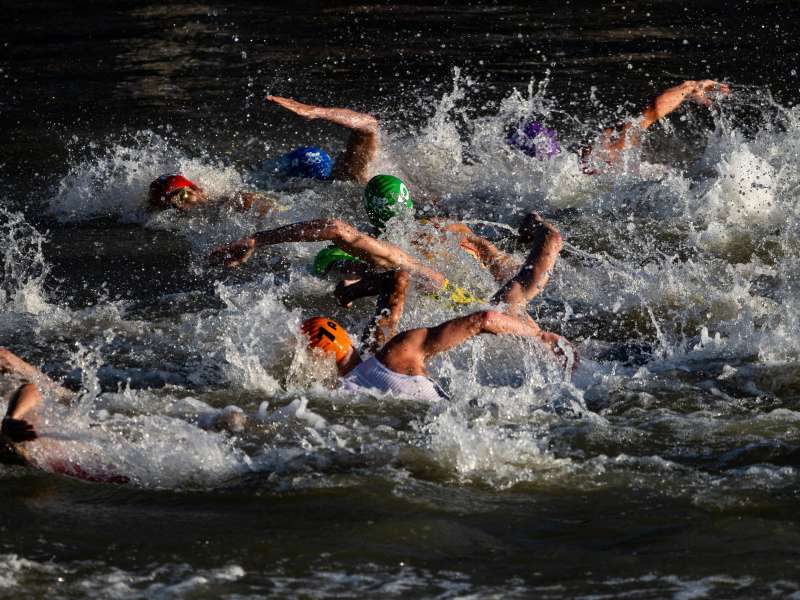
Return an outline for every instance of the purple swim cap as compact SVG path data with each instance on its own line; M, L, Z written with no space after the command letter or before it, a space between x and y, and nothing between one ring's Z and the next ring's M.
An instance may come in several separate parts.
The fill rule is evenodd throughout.
M511 146L520 150L528 156L548 159L561 152L561 148L554 130L545 126L540 122L532 120L522 120L518 125L510 130L506 138L507 143Z

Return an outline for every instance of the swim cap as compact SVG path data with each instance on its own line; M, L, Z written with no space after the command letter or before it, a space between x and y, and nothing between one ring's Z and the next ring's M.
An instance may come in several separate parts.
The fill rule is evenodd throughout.
M509 145L520 150L528 156L541 158L550 158L561 151L556 132L537 121L524 119L509 131L505 140Z
M313 270L314 274L320 277L324 275L333 263L339 261L364 262L359 259L349 254L343 250L335 246L329 246L319 251L315 257L313 263Z
M331 157L322 149L315 147L300 147L281 157L279 167L281 174L287 177L297 177L321 179L328 179L331 175L333 164Z
M334 321L325 317L316 317L305 320L302 324L301 330L309 339L308 348L319 348L325 352L331 352L335 354L336 362L339 363L346 359L352 347L352 343L345 329L340 325Z
M413 208L413 203L408 189L402 180L390 175L375 175L368 183L364 190L363 197L363 203L371 223L378 229L382 229L387 221L398 214L400 205L404 205L409 208Z
M196 191L200 191L199 187L179 173L161 175L150 184L148 199L150 206L154 208L169 208L172 206L169 202L167 197L173 192L182 188L190 188Z

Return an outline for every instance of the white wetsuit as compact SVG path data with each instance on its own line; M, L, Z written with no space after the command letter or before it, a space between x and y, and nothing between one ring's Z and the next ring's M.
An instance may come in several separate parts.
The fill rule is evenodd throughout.
M448 397L438 384L426 376L400 374L389 369L373 356L366 361L361 363L340 380L339 387L350 391L376 390L383 393L392 393L398 396L433 402L437 402Z

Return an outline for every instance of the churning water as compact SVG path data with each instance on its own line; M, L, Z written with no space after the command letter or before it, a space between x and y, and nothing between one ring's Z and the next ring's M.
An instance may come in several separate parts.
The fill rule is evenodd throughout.
M380 596L493 597L744 597L800 594L796 568L800 374L800 297L800 117L793 7L779 3L721 14L712 6L638 2L581 8L490 4L461 10L423 5L209 6L126 2L106 10L87 3L69 14L46 2L51 17L20 9L0 60L7 86L1 105L8 144L0 164L0 342L80 393L73 407L48 406L43 436L82 466L127 477L128 486L89 484L18 467L1 467L0 595L129 597ZM245 267L233 272L207 266L209 248L259 229L320 216L336 216L366 228L359 184L274 180L258 168L262 160L301 143L341 148L343 133L261 105L266 92L370 110L384 123L382 152L375 169L409 180L422 207L468 222L521 258L525 252L510 235L528 210L539 210L558 226L567 242L546 292L528 307L539 324L573 339L583 358L577 371L566 374L531 342L480 337L432 362L431 372L452 397L436 405L329 390L330 372L303 351L297 328L304 317L326 313L358 332L373 310L368 300L342 310L330 297L334 282L314 278L309 265L321 243L263 248ZM587 177L571 152L540 162L513 151L503 142L508 125L531 113L559 128L563 148L590 138L602 127L637 112L652 94L685 78L726 78L734 91L709 109L689 105L658 126L614 170ZM279 209L265 217L218 210L152 215L141 209L148 184L157 174L179 170L217 196L255 188L274 198ZM467 311L412 292L400 327L430 325ZM447 272L483 297L495 290L489 275L444 248ZM242 411L248 422L232 431L211 432L197 426ZM417 224L395 222L386 235L405 248Z

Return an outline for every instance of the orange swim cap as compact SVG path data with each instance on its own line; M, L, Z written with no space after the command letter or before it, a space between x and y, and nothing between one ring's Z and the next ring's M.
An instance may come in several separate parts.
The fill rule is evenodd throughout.
M172 192L187 187L200 192L200 188L194 183L180 174L163 174L150 184L149 193L149 203L152 208L159 209L171 208L168 197Z
M309 348L319 348L325 352L334 352L337 364L346 359L352 347L352 343L346 330L340 325L334 321L326 317L314 317L303 322L301 329L309 338Z

